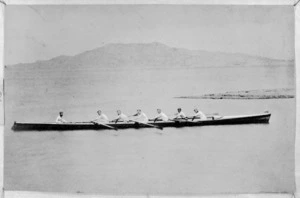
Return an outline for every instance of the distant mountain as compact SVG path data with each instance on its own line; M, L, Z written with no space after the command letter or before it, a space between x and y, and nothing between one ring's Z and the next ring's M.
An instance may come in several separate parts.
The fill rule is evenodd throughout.
M149 43L147 44L108 44L99 48L84 52L74 56L59 56L49 60L43 61L39 61L32 63L10 65L13 67L22 67L39 69L37 68L46 69L43 67L50 67L54 69L73 68L83 67L95 69L98 68L143 68L147 67L172 68L185 67L183 68L206 67L215 67L238 66L261 66L284 65L293 65L293 60L279 60L236 53L211 52L200 50L189 50L181 48L175 48L159 43Z

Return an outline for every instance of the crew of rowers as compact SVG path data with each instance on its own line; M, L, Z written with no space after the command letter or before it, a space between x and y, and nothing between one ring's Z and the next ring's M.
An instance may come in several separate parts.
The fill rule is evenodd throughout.
M99 123L101 123L106 124L110 122L115 122L113 123L122 122L131 122L129 121L137 122L146 123L149 121L155 121L153 122L160 121L173 121L181 119L187 120L188 119L192 119L192 121L195 119L206 120L207 118L205 114L200 111L196 108L194 110L195 114L193 116L187 117L183 112L181 108L178 108L174 118L170 119L165 113L163 113L161 109L157 109L157 114L154 118L149 120L146 114L141 111L141 109L138 109L136 114L132 115L133 116L128 116L121 112L121 110L117 110L117 118L111 121L109 121L108 117L100 110L97 111L98 117L94 120L90 122ZM63 119L63 112L59 112L59 115L56 120L56 123L66 123L67 121Z

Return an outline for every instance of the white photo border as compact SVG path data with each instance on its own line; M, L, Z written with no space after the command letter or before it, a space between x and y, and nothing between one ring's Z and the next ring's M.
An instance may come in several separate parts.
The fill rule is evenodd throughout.
M204 198L211 198L213 197L226 198L282 198L289 197L300 198L300 192L298 192L300 188L300 134L297 133L300 131L300 85L300 72L300 0L143 0L145 1L139 0L0 0L0 76L1 80L0 101L0 167L0 179L1 197L10 198L30 197L31 198L47 198L51 197L58 198L85 197L98 198L128 198L126 197L147 198L152 197L158 198L162 197L166 198L172 196L153 196L149 195L135 196L131 195L125 196L93 194L78 194L74 193L70 194L66 193L46 192L20 191L6 191L4 188L4 114L4 99L3 95L4 87L4 49L5 45L4 40L4 25L5 7L8 5L84 5L102 5L109 4L113 5L122 4L144 4L142 5L159 4L179 5L183 4L204 5L279 5L289 5L294 7L295 25L295 61L296 93L296 123L295 146L295 173L296 191L294 194L276 193L243 194L221 194L192 196L193 197ZM177 198L186 197L191 197L191 196L176 196Z

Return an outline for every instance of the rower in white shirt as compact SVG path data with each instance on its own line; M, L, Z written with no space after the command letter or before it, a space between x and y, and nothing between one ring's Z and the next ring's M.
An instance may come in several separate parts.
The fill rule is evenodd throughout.
M154 119L154 122L159 121L168 121L169 120L168 116L161 111L161 109L157 109L157 113L158 113Z
M196 107L194 110L195 114L193 115L192 120L193 122L194 119L207 120L207 118L205 114L197 109Z
M179 111L175 114L175 118L173 119L178 119L183 118L181 119L186 119L186 115L183 113L181 108L178 108L177 111Z
M147 123L148 122L148 118L145 113L142 112L141 109L138 109L136 114L132 116L134 117L133 120L134 121L142 122L143 123Z
M56 119L56 123L62 124L60 123L66 123L67 121L63 119L63 112L59 112L59 114L57 118Z
M118 114L117 118L111 121L117 123L119 121L128 122L129 121L128 116L127 116L120 111L122 110L117 110L117 114Z
M101 110L98 110L97 113L98 113L98 117L94 120L91 122L99 123L103 123L104 124L109 123L109 121L108 117L104 114L103 114Z

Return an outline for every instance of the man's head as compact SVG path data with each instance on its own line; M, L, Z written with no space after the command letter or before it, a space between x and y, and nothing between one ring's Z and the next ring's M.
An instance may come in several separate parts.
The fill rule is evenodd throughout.
M177 109L179 113L181 112L181 108L179 108Z
M137 109L137 114L140 115L141 113L141 109Z
M117 114L120 115L121 114L121 110L117 110Z
M194 110L195 113L198 113L198 109L196 107Z
M157 109L157 113L161 114L159 113L161 113L161 109Z
M63 117L63 112L59 112L60 117Z
M98 115L101 115L102 111L100 110L97 111Z

